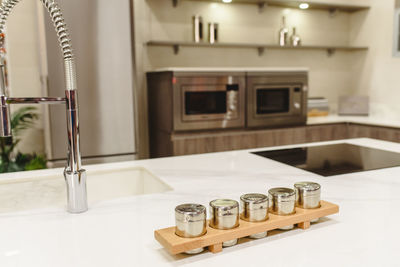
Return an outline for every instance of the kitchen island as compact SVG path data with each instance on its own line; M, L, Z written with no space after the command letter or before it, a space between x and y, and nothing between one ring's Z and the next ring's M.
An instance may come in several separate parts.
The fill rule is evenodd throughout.
M200 266L387 266L399 266L398 257L400 230L398 226L400 199L400 167L383 169L328 177L324 177L249 153L266 148L226 152L86 166L89 176L92 171L117 169L138 166L146 168L172 188L166 192L134 196L99 202L90 206L88 212L80 214L69 214L63 208L53 207L23 211L11 211L0 214L0 267L19 266L61 267L68 266ZM322 199L338 204L340 208L340 213L323 219L306 230L296 229L289 231L273 231L264 239L245 241L236 246L224 249L222 253L214 254L207 252L192 256L182 255L172 256L153 238L154 230L174 225L174 207L180 203L194 202L208 206L209 201L216 198L232 198L238 200L241 194L252 192L266 193L271 187L291 187L297 181L315 181L322 185ZM346 142L400 153L400 144L363 138L324 142L323 144L341 143ZM62 180L62 169L48 170L0 175L0 179L23 179L35 175L58 174ZM42 197L47 197L44 189ZM311 143L312 146L322 143Z

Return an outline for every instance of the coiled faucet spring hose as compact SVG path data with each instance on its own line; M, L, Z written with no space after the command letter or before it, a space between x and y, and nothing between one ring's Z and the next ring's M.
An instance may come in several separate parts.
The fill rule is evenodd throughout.
M76 72L75 68L73 51L71 42L66 24L61 11L57 3L53 0L40 0L47 10L53 22L58 38L59 43L61 47L64 60L66 87L67 90L72 90L76 89ZM2 0L0 7L0 33L3 33L6 21L10 13L15 6L21 0Z

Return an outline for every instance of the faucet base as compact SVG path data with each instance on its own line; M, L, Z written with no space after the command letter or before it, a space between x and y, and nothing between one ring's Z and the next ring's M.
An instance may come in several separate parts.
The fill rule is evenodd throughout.
M87 196L86 181L86 171L82 169L76 172L72 172L64 169L64 175L67 186L67 197L68 205L67 210L71 213L80 213L84 212L88 210Z

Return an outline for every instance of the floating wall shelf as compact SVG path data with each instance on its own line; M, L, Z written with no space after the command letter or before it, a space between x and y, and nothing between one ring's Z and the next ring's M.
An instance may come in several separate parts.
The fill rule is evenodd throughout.
M344 4L332 3L323 3L315 1L311 1L283 0L232 0L232 3L251 4L258 5L261 10L268 6L276 6L290 8L298 8L300 4L305 2L309 4L309 9L322 9L327 10L331 12L341 11L346 12L354 12L371 8L367 5ZM190 1L211 2L217 2L222 3L222 0L172 0L173 5L177 7L180 1Z
M173 48L174 54L178 54L181 47L192 47L196 48L200 47L213 48L232 48L257 49L259 55L261 56L267 48L268 49L295 50L326 50L329 56L333 54L336 50L347 51L364 51L368 50L368 47L342 46L323 46L309 45L295 46L297 47L289 46L283 46L269 44L233 43L217 43L213 44L207 43L181 42L167 41L151 41L147 42L147 46L169 46Z

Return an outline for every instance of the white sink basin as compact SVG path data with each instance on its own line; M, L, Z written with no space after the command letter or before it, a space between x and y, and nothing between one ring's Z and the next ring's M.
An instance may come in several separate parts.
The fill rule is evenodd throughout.
M34 176L35 172L32 172L32 177L0 180L0 212L18 211L25 210L55 207L65 208L67 200L66 190L66 186L62 172L56 175L48 175ZM137 195L157 193L165 192L173 189L143 167L133 167L131 168L126 168L97 171L87 171L87 184L89 208L93 204L108 200Z

